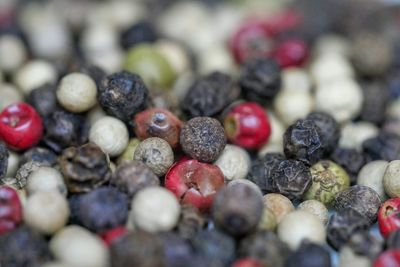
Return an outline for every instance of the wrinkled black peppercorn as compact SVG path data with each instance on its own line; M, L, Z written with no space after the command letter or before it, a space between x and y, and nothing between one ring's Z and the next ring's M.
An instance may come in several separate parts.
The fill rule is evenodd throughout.
M240 242L238 253L240 257L248 257L259 261L265 266L284 267L284 265L291 252L288 246L277 237L276 234L270 231L260 231L246 237Z
M27 99L27 102L32 105L39 114L40 115L45 118L49 116L59 108L57 102L56 95L56 91L57 87L55 85L47 84L42 86L31 91Z
M332 266L329 252L323 246L306 241L303 241L298 249L290 255L284 267L330 267Z
M330 115L326 113L322 112L313 112L308 115L306 119L312 120L316 125L319 129L321 134L321 142L325 149L325 153L328 154L333 151L333 150L337 145L341 134L340 130L340 126L334 118Z
M387 249L400 249L400 230L397 230L393 232L386 238L385 243Z
M378 210L381 204L380 198L377 192L371 188L367 186L361 185L355 185L337 194L333 203L333 207L338 211L349 209L354 209L362 214L368 219L371 224L375 222L376 220Z
M49 149L41 147L34 147L24 152L20 159L20 163L19 163L21 166L26 163L30 161L35 161L40 163L41 165L46 166L54 166L57 162L57 155Z
M382 159L383 160L391 161L393 160L400 159L400 137L392 133L380 132L378 136L368 139L363 142L363 150L368 161L378 160Z
M363 104L361 112L361 120L366 121L379 125L382 123L385 118L386 110L389 98L389 93L384 84L376 83L371 83L363 86Z
M181 213L177 228L179 235L185 239L189 240L194 238L197 233L201 230L202 230L205 225L206 221L201 214L198 209L191 205L182 205L181 209Z
M111 187L102 187L95 189L90 192L80 196L78 199L78 205L75 217L83 226L94 232L100 233L125 224L128 216L129 199L126 195L115 188Z
M50 253L46 241L40 234L25 226L21 226L15 230L2 235L0 235L0 265L6 267L41 267L45 263L51 259Z
M182 110L191 118L201 116L214 116L221 112L224 108L234 101L238 96L240 92L238 87L229 75L219 72L214 72L206 76L199 78L189 89L181 104Z
M250 59L242 65L241 72L239 80L243 95L248 99L252 101L262 102L263 104L267 100L271 100L278 92L281 86L281 70L278 64L275 60L271 59L263 58L258 58L254 59Z
M356 254L366 256L373 260L382 250L383 246L383 242L371 233L367 231L363 231L365 232L358 232L352 235L350 239L347 244Z
M0 178L2 178L6 175L8 166L8 160L9 154L8 150L6 146L3 142L0 142Z
M100 186L108 181L111 177L111 173L107 157L101 149L96 145L92 143L89 143L79 147L71 147L65 150L59 160L60 167L69 191L77 193L90 191L95 188Z
M278 192L286 196L290 199L301 199L305 192L310 188L312 181L311 173L309 168L305 164L300 161L294 160L282 160L272 171L272 176L273 186L276 190Z
M160 238L163 245L164 259L164 267L182 267L193 266L191 265L193 254L192 248L189 243L181 237L175 233L169 232L160 233Z
M370 225L367 218L354 209L349 208L340 211L336 213L331 217L327 227L327 239L328 241L334 249L338 250L344 245L348 242L353 234L367 230Z
M137 75L126 71L122 71L108 76L102 81L98 89L98 100L105 112L122 120L130 123L136 113L142 110L146 107L148 99L148 90L141 78Z
M120 39L121 46L126 49L141 43L150 43L154 42L158 39L158 35L152 24L146 21L140 21L129 27L129 28L122 32Z
M313 120L299 120L295 122L295 123L288 127L284 134L284 152L287 158L291 158L299 160L306 164L311 165L315 163L319 160L326 154L326 150L323 145L322 134L319 128L314 122Z
M338 147L333 151L333 152L330 157L332 161L333 161L339 165L344 168L349 175L350 179L350 181L352 184L356 183L359 170L366 164L364 154L355 149L342 148Z

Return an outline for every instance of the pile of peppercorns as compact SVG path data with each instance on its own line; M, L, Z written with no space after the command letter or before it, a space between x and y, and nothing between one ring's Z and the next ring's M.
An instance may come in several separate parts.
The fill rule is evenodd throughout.
M0 267L7 267L384 267L400 267L400 13L398 8L371 0L254 0L250 1L208 0L175 1L171 0L116 0L112 1L78 0L17 1L3 0L0 4Z

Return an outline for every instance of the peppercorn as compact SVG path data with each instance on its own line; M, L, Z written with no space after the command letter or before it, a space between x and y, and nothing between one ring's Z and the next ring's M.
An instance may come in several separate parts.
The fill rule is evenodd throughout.
M353 234L367 230L368 230L370 224L367 217L366 217L357 211L351 208L347 208L339 211L332 215L327 226L327 239L329 243L334 249L338 250L347 243Z
M394 160L390 162L389 162L383 176L383 185L385 192L388 196L393 198L398 197L400 197L400 187L399 178L400 164L400 160Z
M339 252L340 252L339 257L339 267L346 267L350 266L357 267L361 267L372 266L372 262L371 261L368 257L356 254L349 246L342 246L342 247Z
M191 205L190 205L185 204L181 206L181 211L180 218L178 223L177 228L179 235L186 239L190 240L193 239L196 234L201 230L202 230L206 222L205 218L203 218L201 214L197 208Z
M213 162L219 157L223 150L226 144L226 138L224 130L220 123L215 119L208 117L197 117L188 121L183 127L181 131L180 137L180 141L183 151L192 158L197 159L204 162Z
M350 182L349 177L345 170L338 165L328 160L322 160L312 166L310 169L312 180L312 184L309 190L305 193L304 198L307 199L314 199L328 205L332 202L337 194L342 191L346 189L350 186Z
M352 184L356 183L357 179L357 176L360 170L365 164L365 158L362 152L358 151L355 149L350 149L337 147L333 152L330 157L332 161L333 161L342 167L348 174L350 179L350 183Z
M382 159L383 160L390 161L395 160L400 158L400 137L393 133L379 132L378 136L370 138L363 142L362 146L366 157L367 161L378 160Z
M243 95L249 100L259 102L261 103L274 98L277 94L281 86L281 70L279 66L276 61L272 59L262 58L255 58L247 61L242 65L240 73L239 83L241 87Z
M79 147L71 147L65 150L59 159L60 168L63 175L69 191L74 193L87 192L104 184L110 179L111 173L107 157L98 146L92 143L89 143Z
M22 219L22 207L20 199L16 190L8 186L0 186L0 210L2 210L0 217L0 236L3 234L13 230L19 225ZM0 258L1 259L1 255Z
M274 193L269 193L264 196L264 206L270 209L275 215L278 223L288 214L295 210L293 203L286 197L280 194Z
M218 192L213 203L212 214L216 226L231 235L236 236L241 236L249 233L257 227L261 217L263 209L263 202L262 195L251 187L244 184L237 184L222 189Z
M32 195L38 192L47 191L57 191L63 195L67 196L67 188L61 174L57 169L43 166L36 170L32 172L28 177L27 181L26 190L29 195Z
M140 142L140 140L136 138L133 138L129 140L128 144L125 149L123 153L118 157L117 162L119 164L121 164L126 161L132 161L134 156L134 153L137 147L137 146Z
M0 236L0 251L3 251L0 255L0 262L3 266L12 267L25 266L36 267L40 267L46 262L50 260L51 256L46 243L45 239L38 233L32 229L26 226L21 226L15 230Z
M291 252L289 248L285 243L280 240L274 232L270 231L260 231L252 234L242 239L239 244L238 252L237 254L241 257L248 257L254 259L258 261L264 266L284 267L285 263Z
M271 53L272 57L277 61L282 68L288 68L292 67L301 66L307 61L309 54L309 48L307 43L303 40L297 37L288 37L290 38L285 38L275 45L274 49Z
M195 81L188 90L181 104L181 107L184 113L187 114L190 118L202 116L214 117L223 111L223 109L236 100L240 92L238 87L229 75L217 71L200 78Z
M24 164L18 169L16 174L15 177L15 184L19 190L20 189L25 188L25 187L27 184L27 180L28 178L31 173L37 170L42 166L44 166L40 163L35 161L28 161L28 162Z
M243 185L251 187L254 191L255 190L262 198L263 194L259 188L256 184L248 180L244 179L237 179L233 181L231 181L228 183L227 184L228 187L239 185Z
M46 166L54 166L57 162L57 156L55 153L48 149L43 147L34 147L24 152L21 157L19 163L21 166L30 161L35 161L40 163L41 165Z
M158 177L163 176L168 170L174 162L174 155L171 147L168 142L160 138L156 137L152 137L144 140L140 143L135 150L134 159L140 161L144 162Z
M327 113L323 112L313 112L308 115L306 119L313 120L316 125L319 129L321 134L321 141L326 151L326 155L333 151L337 146L340 136L340 126L337 122L332 116Z
M113 228L102 233L100 235L106 245L109 246L114 242L120 238L122 236L128 232L128 229L124 226L120 226Z
M292 253L285 264L285 267L331 267L332 265L330 256L329 251L321 245L313 243L307 241L303 241L300 246L296 251Z
M144 188L151 186L158 186L160 183L159 179L154 173L147 165L142 162L138 161L132 161L128 162L125 162L118 166L111 178L111 184L116 186L120 191L126 193L131 199L136 193Z
M233 181L239 179L244 179L248 173L250 168L251 163L249 154L243 149L237 146L227 144L221 154L216 161L215 164L220 168L224 175L225 179L229 181Z
M287 158L291 158L296 159L302 161L306 164L311 165L315 163L323 157L326 153L326 149L323 145L323 139L321 131L317 125L315 124L313 120L299 120L287 128L284 134L284 152Z
M333 207L338 211L347 209L351 208L356 210L362 214L368 219L371 224L375 222L377 216L378 210L381 204L381 201L378 194L374 190L369 187L361 185L355 185L337 194L333 203Z
M130 122L135 114L146 107L148 99L148 90L139 76L135 74L125 71L112 74L103 79L98 89L98 100L103 109L109 114L125 122Z
M20 155L12 151L9 151L8 162L7 170L5 176L6 177L12 177L14 178L18 169L20 165ZM0 179L0 184L1 182L1 177ZM1 152L1 147L0 149ZM1 143L0 145L1 146Z
M367 84L363 86L363 90L364 100L361 112L361 120L366 121L379 125L383 122L385 118L386 108L390 99L389 98L389 92L384 84L374 82Z
M120 40L121 46L125 49L127 49L141 43L151 43L155 42L158 38L158 34L153 26L150 22L146 21L139 21L132 25L122 32L120 36Z
M27 99L27 102L33 106L40 115L43 118L47 118L45 117L49 116L59 108L58 105L56 97L56 91L57 87L55 85L51 84L46 84L42 86L35 89L31 91Z
M253 259L249 258L242 258L237 260L236 260L232 266L233 267L262 267L263 265L259 262Z
M318 217L323 224L326 225L326 222L327 224L329 218L329 214L328 210L324 204L316 200L307 200L301 203L300 203L297 209L309 212Z
M85 74L92 78L96 84L97 88L99 88L101 82L106 76L106 74L104 70L98 66L85 62L78 62L76 66L75 66L69 71L73 72L77 72Z
M362 231L360 232L354 233L350 238L347 244L354 252L360 255L366 256L370 258L371 259L375 259L378 254L382 251L383 245L383 241L379 239L371 233L367 231Z
M7 106L18 103L24 101L24 98L22 94L15 86L11 84L3 83L0 88L0 111L7 107ZM1 81L1 76L0 79Z
M387 200L383 203L379 209L378 214L378 223L380 232L382 236L387 237L390 233L399 229L400 229L400 219L399 215L400 211L400 198L392 198Z
M363 151L363 142L370 138L376 137L379 131L378 127L371 123L362 121L356 122L349 122L343 125L341 132L341 137L339 141L339 146L345 148L355 149L359 151Z
M387 250L378 256L374 262L374 267L389 267L394 266L392 267L399 266L400 264L400 252L399 250L391 249L392 250Z
M386 248L391 249L400 249L400 229L395 231L394 231L390 233L390 234L385 240L385 242Z
M164 266L163 243L157 235L141 231L137 231L139 232L131 233L129 232L117 240L110 246L111 264L112 267L156 267L154 266L162 267Z
M57 110L52 113L44 120L45 126L45 132L43 140L45 144L58 154L65 148L72 146L76 146L84 144L88 139L88 126L84 116L83 115L71 113L67 111L61 110Z
M278 224L276 216L270 208L264 206L260 221L257 227L257 230L269 230L274 231Z
M184 267L191 266L192 258L194 255L191 247L189 243L177 234L172 232L164 232L160 234L160 238L163 245L164 263L164 267Z
M3 142L0 142L0 178L3 178L6 174L7 173L8 165L9 154L8 150L6 146Z

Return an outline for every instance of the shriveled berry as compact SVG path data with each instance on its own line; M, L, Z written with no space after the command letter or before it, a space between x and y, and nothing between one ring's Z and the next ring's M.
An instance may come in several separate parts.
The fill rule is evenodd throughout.
M22 206L17 192L13 188L6 186L0 186L0 235L8 232L14 229L18 226L22 219Z

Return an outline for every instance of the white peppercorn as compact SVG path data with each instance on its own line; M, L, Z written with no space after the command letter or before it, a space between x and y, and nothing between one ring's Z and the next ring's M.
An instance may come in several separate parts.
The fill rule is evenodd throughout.
M0 82L0 111L4 109L6 107L12 104L18 103L19 102L23 102L23 96L19 90L13 85L9 84L1 84Z
M340 249L339 260L339 267L346 267L350 266L355 267L371 267L372 263L370 259L366 256L356 254L349 246L344 246Z
M161 187L148 187L138 192L132 201L131 208L132 217L136 226L146 231L153 232L171 230L178 223L180 212L180 206L178 201L174 195L169 191Z
M314 243L323 244L325 243L326 235L325 228L323 224L320 219L311 213L304 211L298 210L292 212L285 216L281 222L279 223L277 232L280 239L285 242L293 249L297 249L303 240L307 239Z
M301 68L292 67L290 68L284 69L282 72L282 88L283 90L304 91L310 91L311 89L311 82L308 74L305 70Z
M38 169L30 174L27 180L27 184L26 188L28 195L32 195L38 192L49 191L57 191L62 194L66 196L68 191L62 176L60 172L54 168L48 167L43 166Z
M400 196L400 160L395 160L390 162L389 163L383 177L383 183L384 189L387 195L392 198Z
M306 91L296 90L297 91L291 90L283 90L279 92L274 101L274 108L278 117L281 119L284 124L289 125L298 119L306 117L309 113L313 110L314 100L310 92Z
M278 224L277 219L275 215L272 210L266 207L264 207L263 212L261 218L257 227L257 229L262 230L269 230L274 231Z
M190 68L190 61L189 57L187 53L182 46L175 42L167 40L161 40L154 44L156 49L162 54L174 69L177 74L180 74Z
M361 152L362 148L362 143L366 140L373 137L377 136L379 130L374 124L367 122L360 121L358 122L351 122L344 124L341 133L341 137L339 141L339 146L345 148L355 149Z
M323 35L317 39L317 41L315 45L314 51L313 51L316 56L321 56L329 54L338 55L342 56L346 58L350 55L350 51L351 49L349 41L345 38L341 36L333 34L326 34L328 35Z
M278 223L288 214L295 210L293 203L286 197L280 194L274 193L269 193L271 194L266 194L264 197L264 206L272 210L272 211L275 215Z
M19 38L14 35L9 34L5 34L0 37L0 69L8 73L12 72L18 68L24 63L27 58L27 52L25 46L20 38Z
M97 145L107 154L111 157L114 157L120 155L128 145L129 137L128 131L126 126L123 122L116 118L109 116L105 116L93 124L90 129L89 134L89 140Z
M6 175L4 176L9 177L14 177L19 167L20 161L20 157L17 153L10 151L9 152L8 163Z
M73 267L109 267L109 253L103 241L96 235L81 227L74 225L70 226L66 227L57 233L50 241L50 250L56 259L63 264Z
M215 163L221 170L226 180L244 179L246 177L250 167L250 158L247 152L243 149L237 146L233 145L226 145L223 151Z
M325 225L327 222L329 218L329 214L328 210L324 204L319 201L315 200L307 200L301 203L300 203L297 209L309 212L318 217L323 224Z
M267 153L273 152L278 153L283 153L283 136L285 131L285 127L283 124L276 116L272 111L267 111L272 131L269 140L258 152L258 157L261 158Z
M92 78L85 74L81 73L70 73L62 78L58 87L56 94L58 102L67 110L73 112L78 113L86 111L93 107L96 103L97 91L96 83Z
M51 262L47 263L41 266L44 267L71 267L69 266L68 266L62 263L56 262Z
M91 125L91 126L100 119L107 116L106 112L104 111L100 105L97 105L89 111L87 117L89 125Z
M324 54L318 57L311 63L310 72L312 77L314 81L317 85L322 85L322 84L326 85L335 81L340 80L352 78L354 75L354 71L349 61L345 57L338 54L328 54L324 53Z
M65 196L56 191L42 191L35 194L29 197L24 207L23 214L24 222L33 228L42 233L51 235L59 230L64 227L67 222L69 215L69 208L68 203Z
M140 142L141 141L137 138L133 138L131 139L130 139L128 144L123 153L119 156L117 162L119 166L121 164L125 161L132 161L134 156L134 151L135 153L136 148Z
M375 190L379 195L383 202L387 197L384 188L383 183L383 179L384 175L389 163L388 161L380 160L370 162L362 167L358 175L357 180L357 184L367 186Z

